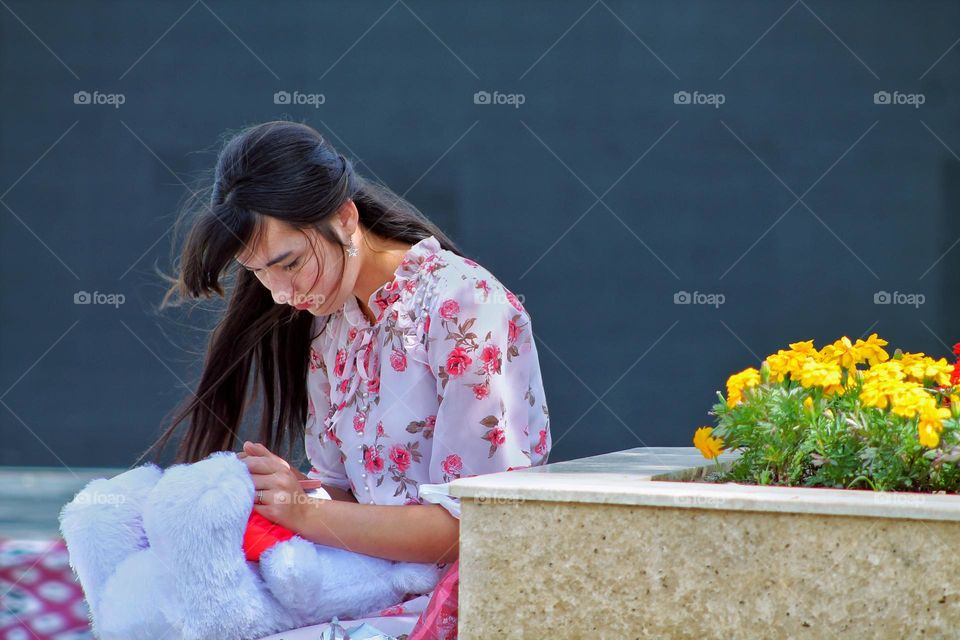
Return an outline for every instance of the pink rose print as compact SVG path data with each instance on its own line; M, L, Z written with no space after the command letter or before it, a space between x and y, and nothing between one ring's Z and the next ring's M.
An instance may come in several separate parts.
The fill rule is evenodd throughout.
M390 359L393 369L399 372L402 372L406 370L407 362L405 353L400 350L394 349L391 355Z
M481 384L471 385L477 400L481 400L485 398L489 395L489 386L487 382Z
M436 415L431 415L426 417L425 421L425 425L424 429L426 430L433 431L435 427L436 423Z
M357 433L363 433L364 429L365 421L363 414L358 412L354 415L353 422L353 427Z
M463 262L473 267L475 267L480 266L476 262L467 258L462 258Z
M322 357L312 346L310 349L309 371L314 372L321 368L322 368Z
M382 423L382 421L378 421L377 428L377 436L379 437L384 435L384 431Z
M519 337L520 329L517 323L512 319L508 321L508 343L512 344L516 343Z
M485 300L488 298L490 290L489 286L485 280L480 280L475 284L475 288L483 291L482 299Z
M357 335L358 331L356 327L353 327L349 330L348 335L348 341L353 342Z
M484 372L488 374L497 374L501 373L501 353L499 348L495 345L488 345L483 348L480 357L483 364L482 367Z
M505 435L504 430L498 426L490 429L484 437L486 439L490 441L492 445L497 446L503 445L505 441Z
M332 428L328 427L326 430L326 434L329 439L335 443L338 448L342 445L342 441L338 437L335 432Z
M544 455L546 452L546 446L547 434L546 430L540 430L539 435L539 441L537 445L535 445L534 450L538 455Z
M424 325L424 333L429 334L430 326L430 317L429 315L425 318Z
M370 358L372 349L374 345L374 342L369 342L364 350L363 357L363 361L364 371L370 371Z
M400 445L394 445L391 449L390 454L390 458L396 465L399 471L402 473L410 466L411 458L409 451Z
M397 616L404 615L405 611L404 607L398 604L390 607L381 611L378 615L382 617L391 616Z
M441 316L446 319L455 319L460 310L459 305L454 299L447 299L441 306L439 312Z
M472 359L464 348L457 346L448 354L446 369L449 374L455 376L459 376L466 372L468 366L472 363Z
M342 376L344 372L347 356L345 349L338 349L336 356L334 372L337 377Z
M449 476L458 477L462 470L462 460L458 454L450 454L442 461L441 466L442 471Z
M379 473L383 471L384 465L383 459L374 448L366 448L364 452L364 466L367 471L373 473Z
M345 393L347 391L349 384L350 381L347 377L340 382L339 387L341 393Z
M367 388L369 392L374 393L379 393L380 387L380 376L376 376L371 378L367 382Z
M413 497L407 497L404 503L406 505L418 505L423 503L421 499Z
M524 308L514 294L510 291L506 291L506 296L508 300L514 307L518 311L522 313L524 312Z

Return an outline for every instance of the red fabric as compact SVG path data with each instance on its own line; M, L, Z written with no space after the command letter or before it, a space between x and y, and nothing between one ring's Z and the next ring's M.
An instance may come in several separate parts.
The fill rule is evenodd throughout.
M243 547L247 560L258 562L261 554L277 543L288 540L295 535L292 531L270 521L255 511L252 511L243 538Z
M410 634L406 640L456 640L458 633L458 596L459 574L459 558L447 570L436 586L428 603Z
M63 539L12 539L0 538L0 638L41 640L89 638L88 611L81 587L68 563L68 553Z

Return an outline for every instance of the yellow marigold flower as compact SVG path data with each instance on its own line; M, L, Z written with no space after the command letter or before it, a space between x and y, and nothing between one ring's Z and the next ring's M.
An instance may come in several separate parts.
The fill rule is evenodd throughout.
M932 428L937 432L942 432L943 428L943 420L948 419L951 415L950 410L944 407L935 407L925 408L920 414L920 418L919 423L921 427L928 426Z
M693 440L694 445L698 448L703 456L708 459L715 459L722 453L723 443L721 438L712 436L713 427L701 427L696 430Z
M858 361L858 353L853 344L847 336L844 336L839 339L830 345L825 346L821 351L821 355L824 360L837 363L841 367L847 369L853 369Z
M858 339L854 346L860 362L866 362L870 366L889 360L890 356L882 347L888 345L887 341L880 338L875 333L870 335L866 341Z
M891 412L910 419L919 413L931 410L936 408L936 399L919 384L912 382L902 382L891 398Z
M812 340L796 342L789 344L790 349L794 352L815 358L819 358L820 354L815 348Z
M889 361L877 364L862 372L861 378L865 384L882 380L891 381L889 380L898 381L903 380L906 376L900 360L891 360Z
M842 376L841 370L835 363L819 362L809 358L803 365L800 375L800 382L804 387L821 386L826 394L842 392L843 388L841 384Z
M935 448L939 445L940 439L938 431L929 424L921 422L918 426L918 437L920 444L928 448Z
M934 380L938 386L948 386L953 366L944 357L937 360L926 356L912 357L919 354L905 354L901 362L905 374L912 379L921 383L928 379Z
M890 405L891 399L901 387L902 383L897 378L874 378L864 382L861 389L860 396L861 403L865 405L885 409Z
M750 367L729 377L726 385L727 389L727 407L733 407L742 400L742 393L744 389L758 385L760 382L760 373L756 368Z

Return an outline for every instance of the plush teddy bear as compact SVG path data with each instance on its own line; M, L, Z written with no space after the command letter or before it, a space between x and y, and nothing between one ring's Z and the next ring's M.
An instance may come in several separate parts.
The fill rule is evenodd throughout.
M108 479L91 480L60 512L60 529L89 607L93 633L101 640L206 640L252 640L283 631L329 621L335 616L344 619L359 618L400 602L406 594L429 593L436 585L440 572L435 564L400 563L310 542L298 536L274 543L254 563L245 556L244 539L253 506L254 486L246 465L232 452L216 452L200 462L170 466L165 472L152 463L137 467Z

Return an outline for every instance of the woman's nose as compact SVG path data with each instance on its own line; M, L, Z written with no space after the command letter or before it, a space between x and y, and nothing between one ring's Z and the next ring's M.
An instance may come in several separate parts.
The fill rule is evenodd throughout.
M293 289L291 280L276 276L271 276L268 281L267 285L270 290L275 303L278 304L291 304L293 297Z

